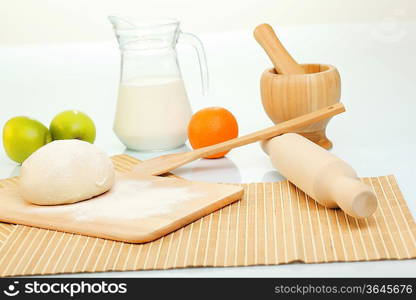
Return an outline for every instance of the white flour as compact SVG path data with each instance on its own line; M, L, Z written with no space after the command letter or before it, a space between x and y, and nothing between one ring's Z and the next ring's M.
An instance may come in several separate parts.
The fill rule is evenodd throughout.
M119 180L110 191L98 197L74 204L66 205L43 207L33 207L34 213L38 212L61 213L72 214L75 221L90 221L98 219L109 219L132 220L141 219L150 216L154 216L166 214L172 211L175 206L199 196L204 196L200 193L196 193L192 191L187 187L172 187L168 186L164 187L157 186L153 183L147 181L131 180Z

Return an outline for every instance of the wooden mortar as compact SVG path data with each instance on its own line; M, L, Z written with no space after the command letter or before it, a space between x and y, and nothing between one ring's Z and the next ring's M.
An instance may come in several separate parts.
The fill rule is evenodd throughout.
M339 102L340 99L341 87L340 75L335 67L331 65L319 64L300 64L307 74L277 74L274 68L265 70L261 77L261 96L264 110L272 121L277 124ZM326 127L330 119L326 119L297 130L293 132L300 134L324 148L329 149L332 147L332 143L326 136Z

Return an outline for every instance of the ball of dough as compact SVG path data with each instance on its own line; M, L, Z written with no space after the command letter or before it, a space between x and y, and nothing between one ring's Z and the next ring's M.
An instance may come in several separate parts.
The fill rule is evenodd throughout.
M73 203L88 199L108 191L114 185L115 172L112 162L107 154L92 144L78 140L56 140L42 147L33 153L22 165L19 186L21 196L27 201L39 205L55 205Z

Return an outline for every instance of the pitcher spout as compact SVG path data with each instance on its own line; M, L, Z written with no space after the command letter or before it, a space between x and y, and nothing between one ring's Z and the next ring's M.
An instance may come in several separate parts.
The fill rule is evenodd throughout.
M127 17L115 15L110 15L108 18L112 25L121 49L142 50L169 47L175 47L179 33L179 21L172 18L148 19Z
M112 23L114 30L119 30L133 29L136 27L133 22L129 21L128 18L122 17L115 15L111 15L109 16L108 17L109 21Z

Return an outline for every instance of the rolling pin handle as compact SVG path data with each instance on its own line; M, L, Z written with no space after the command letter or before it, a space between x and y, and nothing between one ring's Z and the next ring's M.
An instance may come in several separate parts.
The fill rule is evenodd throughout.
M331 186L331 198L335 200L339 207L349 215L358 218L365 218L370 216L376 211L377 207L377 200L374 194L368 186L360 181L358 178L354 178L343 176L338 178Z

